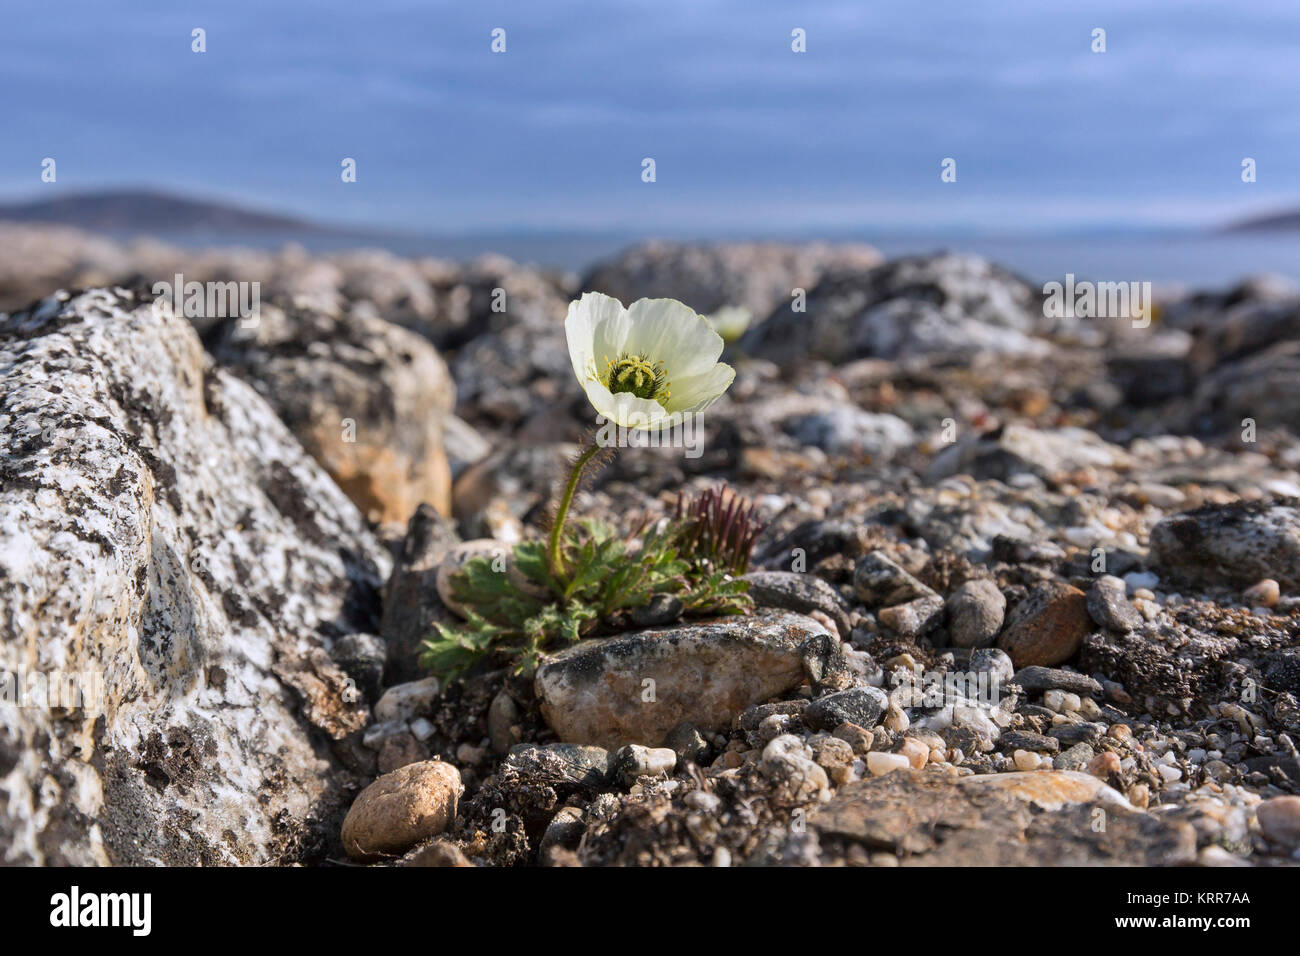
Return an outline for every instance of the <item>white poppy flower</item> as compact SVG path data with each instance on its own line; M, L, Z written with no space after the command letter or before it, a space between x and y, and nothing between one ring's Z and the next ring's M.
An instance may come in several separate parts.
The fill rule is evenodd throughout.
M708 407L730 386L736 373L730 366L717 362L725 343L704 318L677 300L665 299L640 299L625 309L617 299L598 293L587 293L571 304L564 324L573 370L597 412L621 427L658 431Z

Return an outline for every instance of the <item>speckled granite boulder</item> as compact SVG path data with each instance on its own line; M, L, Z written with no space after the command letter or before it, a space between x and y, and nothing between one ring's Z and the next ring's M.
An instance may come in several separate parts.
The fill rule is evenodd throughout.
M0 806L0 855L6 863L81 864L262 864L316 858L336 839L344 771L331 755L330 742L360 729L367 715L346 677L325 652L336 637L377 627L378 587L390 563L355 508L250 387L210 363L189 323L119 290L50 297L31 311L0 318L0 671L29 675L66 674L84 695L65 710L40 705L0 708L0 760L7 797Z

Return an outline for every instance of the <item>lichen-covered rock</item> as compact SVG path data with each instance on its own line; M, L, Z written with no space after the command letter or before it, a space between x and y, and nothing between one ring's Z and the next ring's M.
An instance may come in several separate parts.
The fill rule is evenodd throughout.
M1044 354L1048 346L1030 335L1044 324L1039 294L1024 282L978 256L945 254L899 259L869 271L830 271L808 293L804 311L796 311L787 300L744 335L739 346L750 354L786 363L793 358L816 358L839 364L860 357L902 358L912 356L946 354L968 359L972 352Z
M358 512L250 386L210 364L191 325L123 290L54 295L32 310L0 318L0 670L77 677L89 697L68 711L36 706L0 707L0 750L6 796L0 813L0 853L8 864L279 863L324 855L335 837L345 773L327 745L364 724L364 699L326 652L334 638L376 629L379 587L389 561Z
M557 654L538 668L534 683L543 716L562 740L614 749L630 743L659 747L676 726L687 721L704 730L720 730L745 708L797 687L818 664L808 656L826 657L829 633L812 619L792 613L761 612L747 617L720 618L710 622L637 632L585 641Z
M427 502L445 515L451 511L451 476L442 438L443 421L455 405L455 389L445 363L431 344L416 334L364 312L341 317L310 309L262 306L257 323L236 318L226 321L214 337L213 354L218 361L239 371L275 409L306 448L373 522L406 522L420 504Z
M1300 499L1280 498L1274 500L1212 505L1167 517L1156 524L1151 531L1152 556L1156 567L1169 575L1196 585L1211 587L1247 587L1264 578L1271 578L1288 590L1300 589Z
M1123 449L1104 441L1093 433L1081 428L1042 430L1016 425L1010 425L988 434L970 436L949 447L934 459L927 473L928 480L938 481L956 474L968 474L976 478L1005 481L1017 474L1032 474L1044 479L1084 469L1115 469L1128 465L1129 457Z
M465 790L456 767L439 760L428 760L406 765L378 778L358 795L343 823L341 835L345 851L353 858L371 860L400 855L421 841L444 832L455 820L459 798Z
M597 265L584 279L583 288L607 293L627 304L641 298L672 297L707 315L729 305L746 309L756 321L790 300L793 288L812 288L826 271L865 272L881 263L881 255L869 246L855 245L748 243L687 244L659 241L638 244L614 259Z
M1300 375L1300 340L1280 341L1268 350L1220 366L1199 383L1193 396L1183 407L1187 409L1187 425L1193 429L1240 435L1248 419L1258 431L1279 428L1300 429L1300 391L1294 386ZM1300 315L1300 311L1292 309L1293 315Z

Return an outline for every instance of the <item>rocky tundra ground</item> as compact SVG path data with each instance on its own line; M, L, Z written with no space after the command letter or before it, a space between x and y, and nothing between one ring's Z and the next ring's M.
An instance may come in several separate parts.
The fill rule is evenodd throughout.
M980 257L946 253L886 262L866 246L644 243L574 277L491 257L463 265L380 253L188 252L148 242L124 245L63 229L0 225L0 620L0 852L9 864L734 865L1282 865L1300 857L1300 288L1265 278L1229 289L1167 293L1143 319L1046 318L1041 290ZM686 623L647 612L639 626L572 645L524 676L500 668L443 683L420 668L420 642L459 613L447 582L464 558L540 535L553 483L593 419L569 364L562 323L568 301L591 288L623 299L670 295L731 325L736 384L707 414L698 457L673 448L624 448L574 506L625 530L669 512L679 494L724 484L754 502L764 524L748 574L754 613ZM261 317L177 315L154 281L259 281ZM24 698L32 678L85 674L97 692L75 702Z

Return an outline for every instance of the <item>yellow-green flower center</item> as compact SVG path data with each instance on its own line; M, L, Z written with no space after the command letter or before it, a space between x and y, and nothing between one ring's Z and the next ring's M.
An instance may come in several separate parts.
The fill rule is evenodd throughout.
M655 400L662 404L669 398L668 384L662 362L651 362L647 356L624 354L616 360L606 359L607 366L604 383L612 394L630 393L639 398Z

